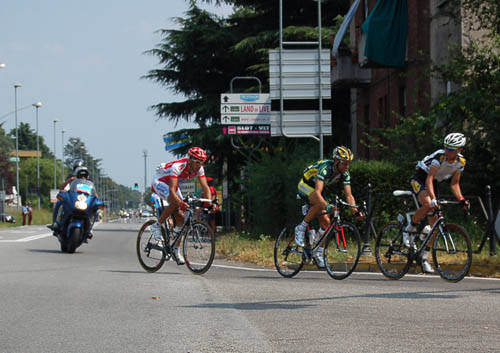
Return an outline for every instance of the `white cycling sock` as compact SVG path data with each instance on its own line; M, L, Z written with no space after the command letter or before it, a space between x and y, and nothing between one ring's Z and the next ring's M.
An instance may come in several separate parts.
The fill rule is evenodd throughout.
M299 225L302 229L306 229L307 228L309 224L303 220Z
M182 227L180 226L175 226L173 230L174 232L179 233L182 229Z

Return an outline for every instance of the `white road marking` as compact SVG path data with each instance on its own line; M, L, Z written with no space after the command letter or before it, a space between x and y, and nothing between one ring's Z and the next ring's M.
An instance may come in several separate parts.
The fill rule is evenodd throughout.
M35 240L40 239L47 237L52 236L52 233L45 233L43 234L36 235L25 237L25 238L10 240L0 240L0 242L27 242Z
M237 266L233 266L216 264L212 264L212 267L217 267L231 269L251 271L264 272L278 272L274 269L256 268L252 268ZM383 276L383 274L378 272L358 272L354 271L351 275L366 275ZM472 279L491 280L496 281L500 281L500 278L479 277L475 277L467 276L463 280ZM428 277L426 278L434 277L439 278L439 275L411 274L406 274L405 277ZM303 270L299 273L305 272L306 273L314 273L318 274L327 275L326 271L317 271Z

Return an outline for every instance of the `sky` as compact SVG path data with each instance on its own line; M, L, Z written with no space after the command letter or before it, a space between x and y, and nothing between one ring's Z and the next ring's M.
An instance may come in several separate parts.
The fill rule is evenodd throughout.
M147 187L149 187L154 169L160 163L172 160L176 157L167 152L162 138L163 134L183 128L198 127L190 123L180 123L176 126L165 119L159 120L147 107L162 102L184 101L184 97L178 95L151 81L139 78L150 70L159 68L157 57L142 54L160 43L161 37L157 30L176 28L173 17L182 17L188 8L188 0L146 0L142 1L120 0L2 0L0 16L0 64L6 64L0 71L0 117L15 110L15 84L22 84L17 90L18 124L23 121L36 130L36 111L32 104L39 101L43 104L38 111L39 133L50 150L54 151L54 135L57 158L62 158L62 145L71 137L78 137L84 142L89 153L95 158L101 158L104 173L120 184L131 187L138 182L140 190L144 190L144 150L147 150ZM220 16L228 16L232 11L231 7L200 6ZM0 122L8 118L3 126L7 133L15 127L15 114L10 114ZM54 120L60 120L55 124L56 130L54 134Z

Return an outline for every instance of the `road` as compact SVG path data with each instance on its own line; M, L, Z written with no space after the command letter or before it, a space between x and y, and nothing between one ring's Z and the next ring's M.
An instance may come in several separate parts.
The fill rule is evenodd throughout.
M445 282L438 277L409 275L398 281L391 281L376 273L355 273L344 281L334 281L325 272L300 272L295 279L283 279L274 270L216 260L213 267L203 276L192 275L186 267L169 262L156 274L145 273L138 264L135 253L135 237L140 224L107 223L96 226L94 239L80 247L75 254L61 254L57 240L42 227L30 226L0 230L0 352L237 352L500 352L500 280L467 278L456 284Z

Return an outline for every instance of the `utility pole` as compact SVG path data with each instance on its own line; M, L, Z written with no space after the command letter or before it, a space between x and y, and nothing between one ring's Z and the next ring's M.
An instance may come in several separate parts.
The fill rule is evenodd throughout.
M143 151L144 163L144 193L146 192L147 186L147 162L148 152L145 148Z

